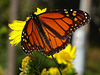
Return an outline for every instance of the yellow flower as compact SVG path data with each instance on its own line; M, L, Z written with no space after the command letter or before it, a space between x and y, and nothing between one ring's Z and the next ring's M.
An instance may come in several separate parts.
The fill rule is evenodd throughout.
M41 73L41 75L48 75L48 70L47 72L46 68L44 68Z
M73 70L74 68L72 63L67 63L67 68L66 66L63 70L62 68L62 71L61 71L64 75L69 73L73 73Z
M57 67L52 67L50 68L49 68L47 72L46 68L43 69L41 73L41 75L60 75L59 71Z
M55 59L56 57L57 62L60 64L64 63L62 64L67 64L67 62L72 62L76 55L75 56L76 47L74 46L71 50L71 44L69 44L65 49L60 51L59 53L55 53L53 56ZM49 56L50 58L52 57L50 56Z
M13 20L13 23L8 25L13 31L9 34L9 40L13 40L9 43L13 46L14 44L17 45L21 40L22 31L26 23L26 21L31 17L27 17L25 21L23 21Z
M27 17L25 21L23 21L13 20L13 23L7 25L13 30L9 35L9 40L13 40L9 43L13 46L15 43L15 47L21 40L22 31L26 23L26 21L28 21L30 17ZM46 10L47 8L40 10L42 9L37 8L37 12L34 12L34 14L38 15L42 13L46 12Z
M25 66L29 64L31 61L32 63L32 57L30 56L26 56L22 61L22 69L25 69Z
M48 72L49 72L50 75L60 75L60 73L57 67L53 67L49 68Z

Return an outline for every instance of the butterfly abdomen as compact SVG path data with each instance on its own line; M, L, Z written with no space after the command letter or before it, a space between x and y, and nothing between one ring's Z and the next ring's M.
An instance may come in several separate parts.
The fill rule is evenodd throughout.
M50 44L48 39L43 29L42 24L39 19L38 16L33 13L32 12L32 16L31 17L35 24L40 35L41 37L42 35L44 39L50 48Z

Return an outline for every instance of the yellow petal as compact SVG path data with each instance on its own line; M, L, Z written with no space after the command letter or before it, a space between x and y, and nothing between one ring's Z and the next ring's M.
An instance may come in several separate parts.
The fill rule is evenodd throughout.
M47 8L45 8L43 9L42 10L43 13L47 11Z
M60 51L59 53L55 53L53 56L55 59L56 57L57 62L60 64L64 63L62 64L67 64L67 62L72 62L76 55L75 54L76 47L75 46L72 48L71 49L71 44L69 44L65 49ZM50 55L49 57L51 57Z
M49 72L50 75L60 75L59 71L57 67L53 67L49 68L48 72Z
M38 15L42 13L46 12L47 8L42 9L42 10L39 8L37 8L37 12L34 12L35 15Z
M44 68L41 73L41 75L48 75L48 70L47 72L46 68Z
M22 40L18 37L16 38L9 43L13 46L15 43L15 46Z
M42 10L41 9L37 7L37 12L41 12Z
M70 52L71 48L71 44L67 44L69 45L64 49L66 52Z
M76 50L76 46L73 46L72 50L71 51L71 55L74 55Z
M25 21L27 21L32 17L27 17Z
M22 30L26 23L26 21L21 21L13 20L13 23L7 25L13 30Z
M9 40L14 39L20 36L21 39L21 36L22 32L20 31L12 31L9 35L9 37L10 35Z

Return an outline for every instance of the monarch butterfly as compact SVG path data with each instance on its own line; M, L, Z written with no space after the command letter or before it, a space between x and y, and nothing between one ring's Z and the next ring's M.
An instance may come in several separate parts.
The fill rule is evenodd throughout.
M31 18L27 21L25 26L22 32L21 42L21 46L23 50L27 55L31 55L32 53L36 51L40 51L42 53L46 55L52 55L57 52L58 52L66 47L70 41L70 34L71 36L73 32L78 28L84 25L90 21L90 17L88 13L80 10L66 9L61 10L57 9L59 10L44 13L37 15L36 15L33 13L31 13Z

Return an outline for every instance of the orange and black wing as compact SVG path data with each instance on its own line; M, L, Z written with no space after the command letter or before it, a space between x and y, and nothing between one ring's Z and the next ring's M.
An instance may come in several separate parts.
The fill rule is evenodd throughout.
M70 41L70 34L71 36L73 32L78 28L84 25L89 22L90 18L89 14L83 11L79 10L75 10L69 9L71 10L63 9L65 10L60 10L52 12L47 13L40 15L39 14L39 19L42 23L43 30L44 30L48 39L49 39L50 47L45 43L46 49L47 50L43 51L44 54L51 55L57 52L58 52L66 47Z
M21 46L23 50L27 55L31 55L33 52L41 50L41 51L44 50L45 50L45 45L42 38L43 38L40 34L36 26L34 21L33 21L31 17L26 23L26 24L23 30L21 40Z
M48 40L50 44L50 46L48 46L45 40L43 40L46 47L47 48L43 51L41 51L43 54L48 55L53 55L53 54L58 52L63 49L70 43L70 37L71 39L70 35L67 39L61 39L59 38L47 28L44 26L42 26L47 38L48 38Z
M60 39L54 34L41 24L46 36L44 37L47 37L48 40L45 39L42 34L44 33L40 32L42 30L38 30L38 28L35 23L33 19L31 17L26 23L26 24L23 30L21 40L21 46L24 52L28 55L30 55L34 52L39 51L44 54L47 55L51 55L55 53L60 51L60 50L65 48L68 44L70 41L70 37L67 39L63 39L65 40L61 39ZM46 43L49 42L50 46Z
M65 9L63 10L59 10L52 12L47 13L40 15L39 14L39 19L48 30L49 30L59 38L61 39L65 39L69 37L69 34L70 36L73 32L74 31L78 28L84 25L89 22L90 18L89 14L85 12L80 10L75 10L71 9L69 10Z

